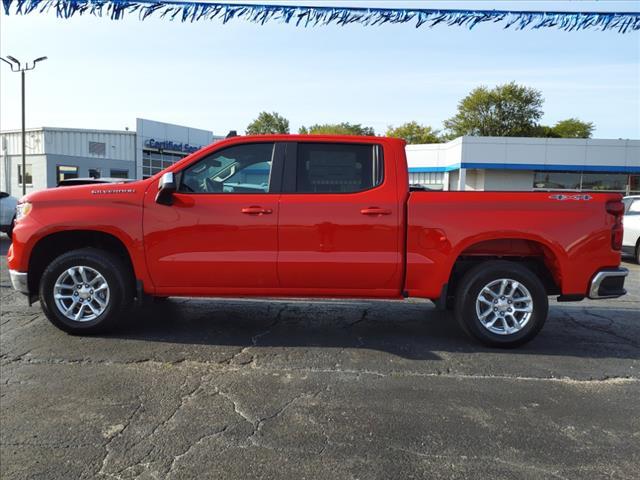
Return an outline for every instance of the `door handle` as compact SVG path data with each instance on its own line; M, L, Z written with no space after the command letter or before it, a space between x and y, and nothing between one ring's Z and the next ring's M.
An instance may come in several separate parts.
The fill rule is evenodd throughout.
M393 212L390 210L377 207L370 207L368 208L364 208L360 210L360 213L364 215L389 215Z
M248 207L245 207L240 210L244 214L255 215L270 214L272 213L272 209L265 208L258 206L252 206Z

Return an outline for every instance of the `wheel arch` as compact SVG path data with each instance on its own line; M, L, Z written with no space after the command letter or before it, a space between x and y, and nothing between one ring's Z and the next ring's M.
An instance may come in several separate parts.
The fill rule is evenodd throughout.
M453 296L461 279L467 271L479 263L492 260L504 260L518 262L533 271L542 281L549 295L561 294L562 288L562 274L565 262L563 250L551 244L544 239L520 235L500 236L488 236L484 238L475 238L460 245L449 270L449 274L446 285L447 298Z
M139 276L135 269L131 253L122 239L113 234L98 230L82 229L84 230L64 230L49 234L39 239L32 249L29 257L28 280L29 291L33 294L38 291L38 286L43 273L47 266L57 257L66 252L77 249L91 247L110 252L122 260L132 283L131 287L135 289L135 281Z

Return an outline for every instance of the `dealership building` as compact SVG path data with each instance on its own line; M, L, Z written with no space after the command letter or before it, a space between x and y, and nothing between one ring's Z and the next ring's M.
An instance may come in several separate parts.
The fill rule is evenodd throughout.
M410 183L443 190L492 191L541 191L560 190L618 192L625 194L640 194L640 140L571 139L503 137L480 137L464 136L442 144L408 145L406 150L409 164Z
M160 171L189 154L221 138L210 131L150 120L137 118L135 131L126 131L43 127L26 130L26 165L24 179L28 192L56 186L60 180L83 177L145 178ZM22 196L22 143L21 130L0 132L0 189L18 197Z
M562 190L619 192L625 194L640 194L640 140L564 139L501 137L468 137L464 136L445 143L407 146L410 183L438 190L539 191ZM60 180L83 177L148 178L192 152L221 138L210 131L139 118L136 122L136 131L124 131L45 127L26 130L26 166L24 178L28 192L56 186ZM0 132L0 189L17 197L22 196L21 131Z

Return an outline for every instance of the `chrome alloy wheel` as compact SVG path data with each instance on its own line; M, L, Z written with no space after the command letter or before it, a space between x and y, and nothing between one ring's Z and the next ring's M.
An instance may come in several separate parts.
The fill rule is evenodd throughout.
M510 335L518 332L529 322L533 312L533 300L529 291L524 285L513 279L498 279L484 286L478 295L476 302L476 311L478 318L483 326L492 333L500 335Z
M108 306L110 295L109 285L103 275L93 268L85 266L74 266L64 271L57 279L54 286L54 295L55 305L62 314L69 319L76 322L87 322L95 319L103 313Z

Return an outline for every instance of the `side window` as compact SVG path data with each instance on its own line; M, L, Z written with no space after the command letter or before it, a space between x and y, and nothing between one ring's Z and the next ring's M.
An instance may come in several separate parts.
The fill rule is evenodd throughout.
M635 199L630 203L627 214L630 215L640 215L640 199Z
M190 166L182 172L179 191L183 193L268 193L273 162L274 143L256 143L233 146L214 153Z
M302 193L352 193L370 189L381 184L383 180L383 166L381 149L378 145L315 143L300 142L297 147L298 153L296 175L296 191Z

